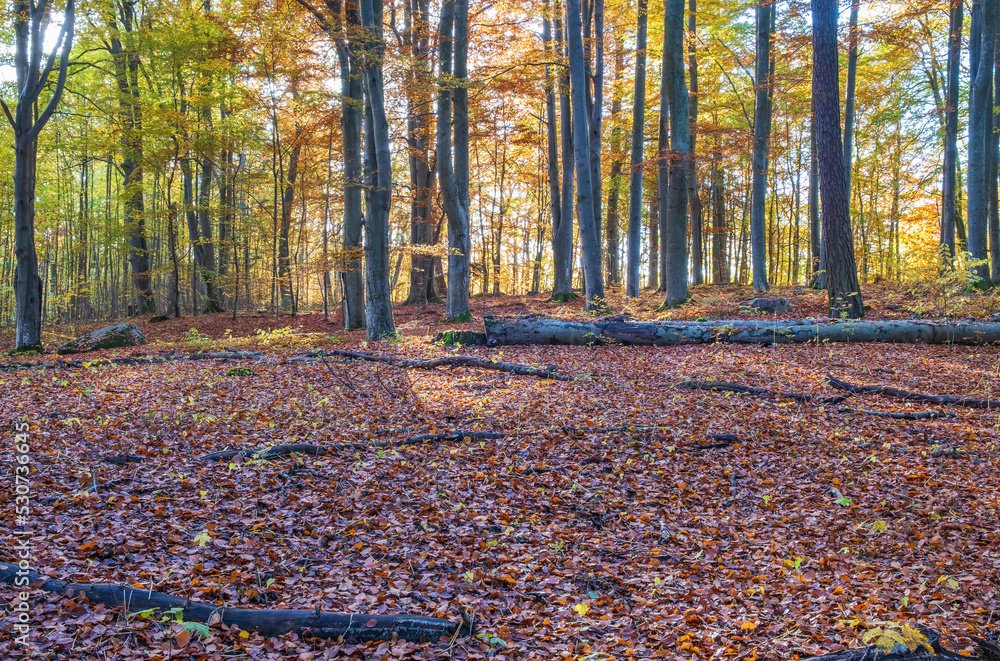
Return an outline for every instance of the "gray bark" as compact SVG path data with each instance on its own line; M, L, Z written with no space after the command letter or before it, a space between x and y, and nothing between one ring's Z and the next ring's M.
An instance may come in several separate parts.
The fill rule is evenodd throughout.
M384 45L381 29L382 23L382 0L360 0L360 10L362 25L366 33L364 42L362 70L366 102L365 134L366 142L365 166L368 195L365 224L366 308L366 336L369 341L377 341L395 334L392 312L389 282L389 219L392 191L391 156L388 124L385 107L382 68Z
M558 226L553 225L553 250L554 282L552 299L556 301L566 301L576 298L572 288L573 270L574 166L573 153L573 134L569 71L567 67L563 67L559 78L560 124L560 132L562 159L562 185L560 219ZM554 18L555 38L557 53L561 55L565 53L561 4L560 0L556 0Z
M750 235L753 287L755 291L763 292L769 290L767 263L766 222L767 178L769 163L769 146L771 123L771 105L769 101L771 83L770 76L771 52L771 29L775 7L773 0L761 0L756 9L756 48L754 134L752 164L753 171L752 178L753 183L751 208Z
M644 131L645 115L647 27L648 23L647 0L639 0L638 11L632 128L631 164L626 276L626 297L637 298L640 292L640 260L641 250L643 191Z
M600 345L667 346L721 343L744 344L783 344L796 343L861 342L945 344L977 346L1000 343L1000 323L939 323L915 321L840 321L825 319L790 321L634 322L615 320L599 320L587 322L574 322L551 318L525 317L504 319L486 318L486 342L490 346L523 345Z
M14 279L16 310L15 333L15 351L41 350L42 296L42 282L38 272L38 261L35 243L35 177L38 135L51 117L59 103L64 89L75 24L75 1L68 0L64 14L64 23L50 57L45 58L41 27L48 20L46 4L15 0L14 7L15 54L14 59L18 90L18 102L13 112L3 103L3 110L14 132L15 165L14 172L14 249L16 260ZM58 58L57 79L48 103L36 119L33 113L40 94L46 84Z
M295 189L302 146L302 128L296 119L293 140L293 144L289 159L289 163L283 187L281 198L281 217L279 231L278 262L278 272L280 296L280 304L282 309L294 311L296 307L292 289L290 250L289 239L290 235L292 211L294 203ZM298 95L293 93L293 97Z
M559 233L563 228L562 205L560 193L560 178L555 95L559 79L553 76L550 65L545 65L545 86L547 157L547 168L550 208L552 219L552 236L554 265L556 269L556 283L560 282L559 270L565 266L560 263L560 249L568 253L569 249L557 245L558 241L567 239ZM558 58L559 40L552 42L552 29L551 10L548 0L544 1L543 38L546 57L554 60ZM537 290L538 285L533 285L533 289ZM564 285L568 290L568 285Z
M983 260L988 258L988 227L987 126L991 123L992 105L991 87L993 80L994 54L997 11L997 0L984 0L973 6L973 22L979 24L978 36L974 27L970 47L970 73L972 77L970 93L968 161L967 225L968 249L973 259ZM976 275L985 280L990 277L988 266L981 265L973 268Z
M819 172L819 165L816 138L816 132L815 113L813 111L810 122L810 153L809 196L808 201L810 229L810 258L811 286L821 290L826 288L826 274L821 239Z
M586 108L585 62L582 35L580 0L567 0L567 37L569 57L574 135L574 155L577 184L577 208L583 252L586 298L586 309L590 311L606 309L601 268L601 250L594 211L590 145L588 138L588 120Z
M606 235L607 257L607 278L609 287L617 287L621 286L620 261L620 197L625 151L624 147L625 135L620 120L622 108L622 88L624 80L624 43L615 30L614 79L612 94L611 117L612 128L610 144L613 160L611 165L607 209Z
M942 193L941 245L946 248L948 258L954 258L956 249L955 235L956 231L957 202L956 197L958 152L957 147L958 127L959 77L961 66L961 57L963 22L963 2L953 2L950 10L949 41L947 68L947 82L945 106L945 136Z
M702 227L702 206L699 189L697 163L698 105L699 99L697 49L697 0L689 0L688 9L688 31L689 35L688 58L690 82L690 121L691 125L689 170L688 177L688 200L690 213L692 260L693 264L692 275L692 284L697 285L703 284L704 252L704 241Z
M849 202L851 196L854 126L858 56L858 19L860 0L852 0L849 22L849 44L847 82L844 125L844 156L846 175L846 184Z
M470 253L467 157L468 152L467 105L464 111L465 130L464 145L460 140L458 90L449 79L459 79L459 15L463 12L467 21L467 2L460 0L447 0L442 4L439 27L439 77L437 120L437 164L444 208L448 219L449 247L449 267L446 315L449 319L455 319L468 314L469 286L471 273L470 264ZM459 181L459 159L458 152L465 149L465 163L464 196ZM453 114L455 127L455 156L453 162L452 147L452 128ZM467 44L467 22L463 23L466 36L462 43ZM462 79L466 75L463 62Z
M663 92L668 99L670 127L669 178L666 201L661 201L661 212L664 216L663 226L666 230L660 238L665 247L665 279L663 286L665 296L662 307L669 308L682 304L689 299L687 237L688 215L688 195L687 178L689 169L690 113L689 97L685 77L683 36L684 32L684 0L666 0L665 7Z

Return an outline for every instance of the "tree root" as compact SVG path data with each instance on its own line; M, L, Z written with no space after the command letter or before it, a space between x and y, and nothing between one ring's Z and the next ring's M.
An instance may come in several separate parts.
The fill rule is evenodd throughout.
M200 460L208 461L229 460L239 457L269 460L297 454L316 456L322 456L336 451L378 449L413 446L437 442L460 442L465 439L476 440L498 439L503 438L508 434L488 431L479 431L473 432L457 431L453 432L426 434L399 440L362 443L337 443L325 446L306 444L284 444L262 449L245 449L220 451L201 456Z
M934 411L916 412L887 412L864 409L856 409L848 407L841 407L836 410L841 413L858 413L875 416L901 420L920 420L950 418L957 417L954 413Z
M384 615L329 613L313 610L226 608L152 591L114 584L80 584L55 580L29 570L20 570L16 564L0 562L0 582L13 585L27 579L29 584L46 592L64 594L83 594L89 601L115 609L125 608L131 613L153 610L167 612L175 608L182 609L182 620L238 627L242 630L259 632L262 636L274 637L294 632L300 635L331 639L342 638L368 642L401 639L413 642L437 641L444 637L473 634L470 625L444 619L404 614Z
M837 404L847 400L850 396L840 396L832 398L822 398L795 393L778 392L734 383L718 381L684 381L675 386L680 389L728 392L739 394L746 394L760 397L789 399L803 403Z
M574 381L573 377L558 374L556 366L550 365L543 368L508 362L498 361L472 356L447 356L424 360L412 359L403 359L351 351L339 350L309 352L308 357L339 357L384 363L407 369L434 369L440 367L471 367L514 374L569 382Z
M917 401L941 405L953 405L979 409L1000 409L1000 401L994 400L986 400L969 397L964 397L941 395L930 395L911 392L904 390L886 386L867 386L852 384L828 375L826 380L833 388L856 394L884 395L908 401Z

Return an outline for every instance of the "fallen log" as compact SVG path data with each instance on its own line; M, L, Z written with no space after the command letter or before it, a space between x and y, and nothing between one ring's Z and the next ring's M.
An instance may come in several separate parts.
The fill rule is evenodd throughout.
M859 413L874 416L902 420L920 420L950 418L956 417L956 414L948 412L933 411L915 412L887 412L865 409L856 409L848 407L841 407L836 410L841 413Z
M486 342L488 346L523 345L594 345L667 346L715 343L766 344L837 342L872 342L980 345L1000 343L1000 323L938 323L922 321L840 321L827 319L794 321L741 320L704 322L636 322L617 318L576 322L544 317L531 316L511 318L485 317Z
M26 589L22 582L49 593L85 596L89 601L114 609L125 608L130 614L151 610L167 613L180 608L183 621L235 626L244 631L254 631L264 636L274 637L293 632L304 636L372 642L399 639L415 642L432 642L458 634L471 635L470 625L439 618L403 614L382 615L331 613L314 610L228 608L143 589L114 584L82 584L56 580L30 570L20 570L16 564L0 562L0 582Z
M311 351L309 356L339 357L383 363L406 369L434 369L440 367L471 367L520 375L565 381L573 381L573 377L557 374L557 366L538 367L471 356L447 356L424 360L416 359L406 359L342 350Z
M726 392L769 398L780 398L789 399L803 403L838 404L849 398L844 396L830 398L820 398L804 394L773 391L729 382L715 381L684 381L675 386L680 389Z
M986 400L969 397L942 395L930 395L911 392L893 387L877 385L871 386L852 384L828 375L826 379L831 386L842 391L858 394L885 395L908 401L917 401L941 405L953 405L979 409L1000 409L1000 401L994 400Z

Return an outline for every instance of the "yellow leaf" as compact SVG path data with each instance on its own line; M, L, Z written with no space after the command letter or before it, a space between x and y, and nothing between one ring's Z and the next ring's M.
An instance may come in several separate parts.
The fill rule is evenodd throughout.
M740 628L744 631L754 631L757 627L756 622L750 621L746 621L741 624Z
M203 548L211 539L211 537L206 531L196 536L193 540L194 543Z
M584 617L589 611L589 603L581 603L574 606L573 610L577 612L579 616Z
M239 636L244 639L248 639L249 637L249 632L245 631L240 631Z

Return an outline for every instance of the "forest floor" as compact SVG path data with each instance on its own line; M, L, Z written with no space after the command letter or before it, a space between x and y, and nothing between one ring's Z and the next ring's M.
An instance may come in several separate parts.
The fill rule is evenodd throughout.
M372 344L313 313L293 317L212 315L141 325L151 345L101 355L147 355L230 346L267 351L260 362L208 361L0 372L0 420L30 423L32 564L41 574L77 582L130 584L197 600L245 607L433 615L459 620L463 611L474 613L478 635L449 642L345 644L290 635L274 639L212 625L206 638L179 623L123 614L76 598L36 593L30 598L33 650L13 640L11 611L0 614L0 657L40 659L581 659L791 659L857 645L863 632L881 622L915 623L942 631L949 648L973 652L968 637L990 629L1000 613L1000 416L997 411L928 406L858 395L844 405L882 412L948 410L954 418L907 421L839 411L839 406L674 389L681 380L726 380L773 390L832 396L824 376L927 393L1000 399L1000 348L842 344L828 345L645 347L442 347L429 342L443 327L441 306L398 309L399 340ZM470 369L424 371L363 362L279 364L282 358L313 348L352 349L404 357L468 354L537 365L554 365L577 380L564 382ZM369 442L456 431L501 431L504 439L337 451L325 456L208 463L198 457L217 450L301 443ZM973 295L963 300L888 287L866 293L872 317L987 316L1000 310L996 297ZM739 318L746 289L697 288L692 306L656 314L657 297L649 293L631 312L638 318ZM485 313L577 315L580 306L550 304L539 298L487 297ZM778 290L796 306L788 318L823 315L824 295ZM13 527L15 499L12 488L0 490L0 528ZM2 481L13 485L14 444L8 439L0 447ZM709 450L710 434L734 434L740 440ZM15 561L14 540L4 535L0 560ZM118 466L103 460L131 454L144 461ZM251 367L251 376L226 376L233 366ZM12 604L16 590L0 585L0 599ZM47 343L81 329L56 328Z

